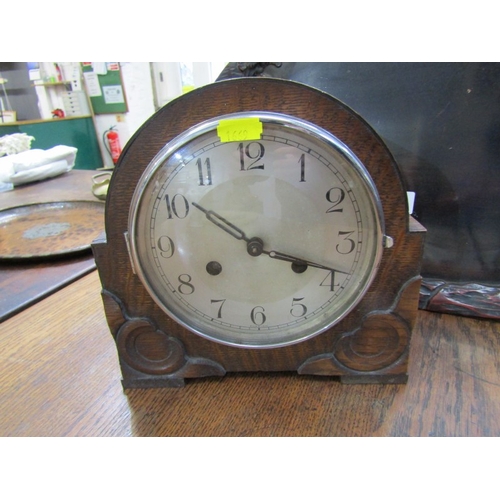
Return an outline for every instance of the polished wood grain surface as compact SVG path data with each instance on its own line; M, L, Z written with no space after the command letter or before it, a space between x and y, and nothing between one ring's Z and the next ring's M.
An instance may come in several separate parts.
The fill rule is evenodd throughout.
M93 237L88 242L89 248L74 254L61 255L51 258L14 260L1 258L4 254L0 252L0 323L47 296L95 269L95 262L90 247ZM81 170L73 170L67 173L54 178L19 186L12 190L0 193L0 210L27 205L60 201L85 201L100 202L92 195L92 176L96 175L96 171ZM2 248L4 252L8 249Z
M58 201L72 201L79 200L98 201L96 197L92 194L92 176L99 172L89 170L73 170L56 177L40 181L18 186L12 190L3 192L0 197L0 211L12 207L30 204L44 203Z
M0 323L10 317L25 309L40 300L95 269L95 262L93 256L85 254L42 262L20 263L0 263Z
M4 322L0 327L0 436L500 436L500 322L420 311L412 340L409 370L408 385L342 385L333 377L320 378L287 373L265 374L231 374L221 378L191 380L182 389L122 389L115 346L106 323L101 301L98 274L93 272Z

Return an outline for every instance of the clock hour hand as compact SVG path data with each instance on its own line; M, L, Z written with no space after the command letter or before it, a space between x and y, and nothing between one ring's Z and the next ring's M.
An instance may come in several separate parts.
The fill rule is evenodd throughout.
M261 239L256 237L252 238L248 238L244 232L226 219L212 210L207 209L195 202L191 204L204 213L208 220L238 240L244 240L247 244L247 250L248 254L255 257L261 255L263 252L263 243Z
M250 239L246 237L245 233L243 231L223 217L212 210L208 210L203 207L196 202L192 202L192 205L204 213L207 219L218 227L222 229L229 234L235 238L239 240L243 240L248 243Z

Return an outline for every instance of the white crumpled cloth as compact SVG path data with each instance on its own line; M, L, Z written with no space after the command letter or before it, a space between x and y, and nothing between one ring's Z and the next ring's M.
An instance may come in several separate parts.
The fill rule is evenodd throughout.
M25 133L15 133L0 137L0 156L16 154L31 149L31 142L36 139L32 136L29 136Z
M74 167L77 153L77 148L61 145L59 145L47 150L33 149L16 154L0 157L0 182L9 183L13 184L14 186L44 179L53 177L69 171Z

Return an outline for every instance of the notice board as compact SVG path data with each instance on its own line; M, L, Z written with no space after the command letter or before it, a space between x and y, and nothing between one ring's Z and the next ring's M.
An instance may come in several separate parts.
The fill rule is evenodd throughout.
M81 65L87 91L93 110L94 114L124 113L128 111L127 101L123 84L120 66L119 62L106 62L102 63L84 62Z

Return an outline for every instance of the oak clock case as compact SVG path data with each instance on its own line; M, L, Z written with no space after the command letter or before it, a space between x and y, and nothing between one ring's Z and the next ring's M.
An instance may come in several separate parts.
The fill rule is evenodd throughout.
M406 381L409 344L418 306L419 270L424 229L408 216L405 191L393 159L378 136L359 116L331 96L297 83L262 78L222 81L186 94L159 111L134 136L123 153L108 191L105 234L92 245L103 288L102 295L108 324L116 342L125 387L183 386L185 379L245 371L293 371L300 374L338 376L345 382L397 383Z

